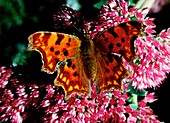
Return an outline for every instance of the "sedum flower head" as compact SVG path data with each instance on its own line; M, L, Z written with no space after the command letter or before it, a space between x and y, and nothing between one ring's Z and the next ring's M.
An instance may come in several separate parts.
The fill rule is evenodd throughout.
M137 110L132 108L127 101L130 97L127 90L123 93L118 90L113 90L108 93L104 92L98 95L95 86L92 87L92 92L90 96L83 95L82 97L78 97L77 95L73 95L66 101L64 95L59 87L49 84L44 84L40 85L36 84L24 83L17 80L12 74L12 70L1 66L1 74L0 78L1 78L2 82L9 81L4 88L0 88L0 120L4 122L18 123L27 122L42 122L46 123L61 122L85 122L83 123L92 122L135 122L139 121L144 122L149 121L153 121L153 123L159 123L157 116L153 113L152 109L147 106L147 103L151 103L156 100L153 93L149 93L139 102ZM6 75L11 75L11 77L7 79L2 77Z
M170 73L170 45L169 41L170 35L170 29L164 30L157 35L154 29L155 26L153 22L154 19L146 17L146 9L140 10L133 7L129 8L129 4L123 0L115 0L117 1L110 0L107 4L102 7L96 20L86 20L80 23L79 23L82 17L79 13L68 7L63 4L61 11L54 16L57 28L69 27L77 27L81 25L82 31L88 32L93 40L97 33L105 29L116 25L120 23L135 20L139 21L146 26L143 31L144 35L138 38L135 43L135 51L138 58L131 64L125 61L125 66L132 74L127 78L123 84L123 93L115 89L109 92L103 92L98 95L96 88L92 85L92 92L90 96L84 95L80 97L75 94L71 96L68 100L65 100L64 94L61 88L48 83L43 83L39 84L38 82L31 83L19 80L13 74L12 70L4 67L0 67L0 121L16 123L29 122L45 122L43 123L64 122L109 122L134 123L138 122L145 123L160 123L156 115L154 115L153 110L147 104L155 101L154 93L146 93L140 101L136 105L133 101L129 101L131 98L129 86L130 85L140 90L153 87L156 88L161 84L166 77L166 73ZM133 104L137 107L135 108L129 104Z

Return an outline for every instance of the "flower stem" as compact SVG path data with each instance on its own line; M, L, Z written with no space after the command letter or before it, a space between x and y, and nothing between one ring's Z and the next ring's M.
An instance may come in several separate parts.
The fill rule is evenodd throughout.
M138 102L138 96L135 94L131 94L132 98L132 104L136 104L137 106Z

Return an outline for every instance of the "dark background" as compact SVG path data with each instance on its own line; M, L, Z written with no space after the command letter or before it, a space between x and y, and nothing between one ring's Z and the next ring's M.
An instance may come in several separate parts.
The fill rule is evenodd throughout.
M31 57L36 58L35 62L33 64L33 69L40 69L41 65L41 60L40 55L35 53L34 57L29 54L26 49L28 42L28 36L33 33L37 31L57 31L54 27L53 15L59 10L62 3L67 3L63 0L36 0L22 0L18 2L14 0L1 0L5 2L0 2L0 66L6 66L8 67L12 65L19 66L23 68L27 65L31 58ZM155 90L158 100L150 105L154 112L158 117L159 120L168 123L169 119L170 104L169 100L170 96L170 86L169 81L170 75L167 75L167 78L160 87ZM161 7L161 11L154 13L150 12L147 16L155 18L156 30L158 32L169 27L170 27L170 4L167 4ZM83 15L93 17L96 15L97 9L92 6L98 1L96 0L92 2L92 0L81 0L79 3L83 6L80 10ZM153 92L152 88L150 91Z

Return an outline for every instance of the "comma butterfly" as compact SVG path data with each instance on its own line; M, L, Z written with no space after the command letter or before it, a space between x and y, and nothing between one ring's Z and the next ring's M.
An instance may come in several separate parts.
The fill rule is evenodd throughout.
M106 91L112 88L121 89L121 84L123 79L129 75L129 72L124 68L122 57L127 61L130 62L135 58L135 51L134 42L141 33L142 25L139 21L129 21L110 28L98 33L92 41L89 36L85 36L81 41L77 36L61 33L55 32L51 32L43 31L37 32L29 36L28 40L29 40L28 50L36 50L41 54L43 63L42 70L51 74L57 70L58 74L54 82L55 85L62 86L68 99L73 93L82 94L89 94L91 87L91 82L95 82L96 86L99 91Z

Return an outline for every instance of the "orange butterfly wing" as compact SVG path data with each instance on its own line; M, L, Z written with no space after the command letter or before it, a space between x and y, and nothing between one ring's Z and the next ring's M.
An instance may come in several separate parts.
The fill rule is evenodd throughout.
M105 91L106 91L112 88L120 89L121 91L122 81L123 79L129 75L129 72L124 68L123 64L123 60L119 57L113 54L103 55L102 55L98 53L97 56L97 65L98 67L97 72L96 79L97 85L96 83L98 90L102 91L100 92Z
M55 85L62 86L65 92L67 99L73 93L83 94L89 92L89 86L88 81L89 81L85 74L83 70L83 66L82 61L80 57L80 48L81 42L78 38L78 37L66 34L53 32L37 32L28 37L29 42L28 49L29 50L35 50L39 52L41 54L43 63L42 70L49 73L54 73L55 70L58 70L58 74L54 82Z
M136 21L132 21L124 23L123 23L116 26L108 29L96 35L94 42L97 50L97 62L98 70L96 79L98 87L100 91L107 90L111 88L117 88L121 89L122 78L123 79L129 75L129 73L125 68L123 64L123 61L121 57L123 57L126 61L130 62L136 57L135 52L134 43L137 37L141 34L142 24ZM119 54L120 56L117 55Z
M88 94L90 91L90 82L85 73L83 70L84 66L82 63L82 61L80 59L80 55L77 55L75 58L71 59L67 59L66 62L61 63L61 65L59 67L58 74L55 80L54 79L54 84L62 86L65 92L67 100L73 93L76 93L80 95L83 94Z
M79 53L81 41L75 36L70 35L61 33L51 32L37 32L29 36L28 41L29 39L28 50L35 50L39 52L41 54L42 58L43 65L42 70L49 73L53 73L55 70L57 65L62 61L68 58L71 58L75 56L75 54Z

